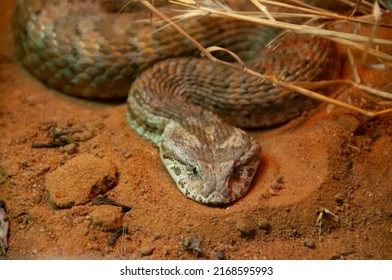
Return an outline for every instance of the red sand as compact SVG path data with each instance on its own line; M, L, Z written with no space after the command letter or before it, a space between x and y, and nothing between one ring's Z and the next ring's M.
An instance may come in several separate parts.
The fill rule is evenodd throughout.
M217 258L236 259L392 259L392 114L372 119L332 106L324 104L308 114L281 127L252 133L263 148L262 165L248 194L242 199L227 208L214 208L199 204L185 198L176 188L160 161L157 148L142 139L129 128L124 117L125 104L113 105L79 100L48 89L23 69L14 56L10 24L14 1L7 1L2 7L0 45L0 198L6 202L10 221L9 248L6 258L15 259L102 259L136 259L140 258L163 259ZM94 206L90 203L56 211L49 203L45 185L45 176L74 157L89 154L110 160L118 170L117 185L105 194L113 200L132 207L131 211L122 214L114 207ZM38 149L32 148L32 144L50 141L50 132L53 127L64 129L80 129L89 135L76 145L73 155L56 148ZM391 71L372 71L361 68L361 76L365 84L392 92ZM379 109L378 100L351 90L338 89L340 100L350 101L369 109ZM112 233L105 230L105 223L127 226L130 231L111 245L107 244ZM198 238L203 254L199 255L183 246L184 240ZM79 174L81 181L89 174ZM319 216L323 226L316 225Z

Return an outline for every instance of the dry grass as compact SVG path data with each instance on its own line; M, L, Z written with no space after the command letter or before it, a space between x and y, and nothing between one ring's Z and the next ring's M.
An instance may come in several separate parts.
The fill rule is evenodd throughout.
M220 63L238 69L265 80L271 80L277 85L292 90L309 97L349 109L371 117L392 112L392 107L381 111L371 112L313 91L322 86L333 84L342 84L354 87L382 98L392 100L392 93L379 90L362 84L356 68L358 61L354 60L353 51L360 52L361 65L382 70L392 67L392 55L380 50L387 49L392 50L392 40L378 37L376 32L381 28L389 28L390 33L392 29L392 24L383 22L382 15L386 13L386 6L381 2L381 7L376 0L374 4L367 1L337 0L352 7L352 14L348 16L325 10L295 0L287 1L292 4L287 4L266 0L248 0L260 11L252 12L247 12L232 9L221 1L213 0L202 0L198 1L188 0L178 0L169 2L186 8L182 14L174 18L168 17L152 4L147 1L140 1L153 13L170 24L198 48L205 57L216 63ZM243 62L234 54L228 51L238 63L230 63L217 59L212 52L222 48L216 47L205 48L176 24L176 20L183 20L187 18L210 14L246 21L278 28L283 30L315 35L324 37L334 41L347 49L347 56L352 68L353 80L344 79L309 83L298 83L286 82L275 77L267 76L247 68ZM308 24L324 18L329 23L316 26ZM365 26L370 30L367 35L359 35L359 30ZM336 29L342 25L349 25L351 30L344 32ZM287 21L287 19L301 19L307 24L298 24ZM291 12L277 12L271 7L284 8ZM358 11L362 11L360 16L353 16ZM390 103L389 101L383 103Z

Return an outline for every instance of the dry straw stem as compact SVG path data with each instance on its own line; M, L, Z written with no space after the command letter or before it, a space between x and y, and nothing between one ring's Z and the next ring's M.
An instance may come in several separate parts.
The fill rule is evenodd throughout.
M351 48L355 48L367 53L375 56L385 63L392 62L392 56L379 51L370 47L375 44L380 45L392 45L392 40L388 40L374 37L370 37L323 29L319 26L302 25L278 21L275 18L288 15L280 13L270 13L265 8L264 4L274 5L307 13L308 15L303 17L316 19L321 18L337 19L355 22L368 23L375 23L368 18L358 18L348 17L315 8L311 6L299 7L272 1L260 0L250 0L257 8L261 9L261 13L256 14L243 13L229 9L228 7L218 4L218 1L203 1L211 3L208 5L201 5L194 1L190 0L169 1L169 2L190 8L184 16L185 17L212 14L255 23L306 34L311 34L328 38ZM246 72L263 80L268 80L273 82L277 85L314 99L332 104L372 117L387 113L392 112L392 108L387 109L375 112L365 110L338 100L323 95L311 90L322 86L336 84L345 84L384 98L392 99L392 94L387 92L368 87L352 80L338 80L324 81L309 83L300 83L286 82L280 79L276 76L267 76L247 68L240 58L225 49L238 63L231 63L220 60L213 56L212 52L218 50L222 50L222 48L216 47L205 48L178 25L175 21L164 14L147 1L141 1L151 12L167 22L185 37L196 47L200 50L203 56L216 63L220 63L233 68ZM302 14L294 14L297 16L302 16Z

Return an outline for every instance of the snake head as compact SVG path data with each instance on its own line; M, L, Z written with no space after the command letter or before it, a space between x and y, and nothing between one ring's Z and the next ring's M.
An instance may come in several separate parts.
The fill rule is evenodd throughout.
M247 191L259 165L260 155L260 147L253 138L240 129L220 122L217 127L216 123L203 127L201 132L198 128L185 128L176 122L171 121L165 129L160 146L160 155L164 164L180 191L190 199L206 204L219 205L231 203L244 195Z

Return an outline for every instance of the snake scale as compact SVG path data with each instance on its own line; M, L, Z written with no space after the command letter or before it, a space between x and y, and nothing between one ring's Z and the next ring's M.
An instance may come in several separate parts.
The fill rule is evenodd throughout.
M150 140L159 147L161 159L180 191L188 197L198 202L215 205L232 203L246 193L259 166L261 151L259 144L248 134L238 127L247 128L273 126L284 123L316 105L315 101L276 86L273 82L260 79L238 70L202 59L196 48L172 27L161 21L149 19L149 13L139 7L126 13L111 13L105 5L107 1L45 0L17 0L13 24L18 55L24 66L38 79L50 87L65 93L86 98L110 99L128 96L127 103L127 118L130 125L137 133ZM317 81L331 78L339 72L335 43L319 37L289 33L281 37L266 49L266 44L278 34L276 30L245 22L209 15L189 18L178 24L205 47L217 45L230 49L246 61L247 67L264 74L278 77L286 81Z

